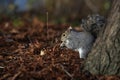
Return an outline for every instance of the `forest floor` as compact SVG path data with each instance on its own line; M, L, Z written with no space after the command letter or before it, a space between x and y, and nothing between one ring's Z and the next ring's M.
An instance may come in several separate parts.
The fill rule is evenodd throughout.
M48 27L42 22L36 19L31 22L28 22L24 21L24 25L23 25L20 27L14 27L13 22L8 20L6 21L2 21L0 24L0 80L120 80L120 77L116 76L103 76L93 75L87 71L83 71L82 68L83 65L82 64L84 61L79 58L79 53L68 49L60 49L59 44L60 46L60 37L63 32L70 26L66 25L50 25L49 23Z

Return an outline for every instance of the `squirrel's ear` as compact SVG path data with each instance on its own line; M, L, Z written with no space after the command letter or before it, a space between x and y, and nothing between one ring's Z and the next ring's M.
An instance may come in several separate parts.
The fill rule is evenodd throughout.
M70 32L71 32L72 28L71 26L70 26L67 31Z
M72 28L71 25L68 29L69 30L73 29Z

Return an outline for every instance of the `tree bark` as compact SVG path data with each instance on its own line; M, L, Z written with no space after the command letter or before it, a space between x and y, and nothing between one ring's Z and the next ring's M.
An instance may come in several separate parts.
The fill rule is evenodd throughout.
M111 10L107 19L106 27L101 31L99 36L96 40L91 51L88 56L88 57L85 61L84 66L84 70L88 70L89 71L93 74L106 75L119 75L120 77L120 0L114 0L112 6L111 5Z

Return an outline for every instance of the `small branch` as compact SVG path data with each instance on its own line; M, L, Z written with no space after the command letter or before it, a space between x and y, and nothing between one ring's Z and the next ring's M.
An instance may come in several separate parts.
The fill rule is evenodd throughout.
M73 76L65 69L63 65L60 64L60 65L62 69L67 75L73 79Z
M0 66L1 69L5 68L1 66Z
M21 71L19 72L13 76L14 77L10 80L15 80L21 73Z
M33 44L31 39L30 36L27 36L27 37L29 41L29 42Z
M47 41L49 36L48 29L48 12L46 12L46 23L47 35Z
M0 78L0 80L6 80L4 79L8 77L12 74L9 73L5 74Z
M46 16L47 20L46 18L47 22L46 24L48 29L48 12L46 12Z

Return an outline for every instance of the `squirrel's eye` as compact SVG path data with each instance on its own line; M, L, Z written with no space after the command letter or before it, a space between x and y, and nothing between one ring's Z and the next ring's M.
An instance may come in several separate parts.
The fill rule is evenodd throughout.
M65 34L62 35L65 36Z

